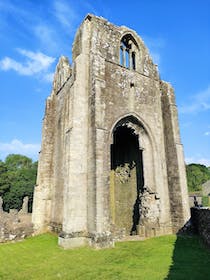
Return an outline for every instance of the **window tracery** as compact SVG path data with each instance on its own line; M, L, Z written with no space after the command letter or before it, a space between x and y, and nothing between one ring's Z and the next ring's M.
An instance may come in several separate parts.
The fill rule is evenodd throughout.
M120 65L121 65L129 69L137 70L136 69L136 53L138 49L138 48L133 38L130 34L126 34L128 35L123 36L120 46Z

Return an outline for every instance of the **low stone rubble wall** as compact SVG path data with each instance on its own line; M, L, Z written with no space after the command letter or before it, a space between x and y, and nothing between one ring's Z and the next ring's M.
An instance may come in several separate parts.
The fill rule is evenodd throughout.
M203 208L196 207L192 207L191 210L191 218L193 227L195 231L195 233L199 234L210 249L210 208L206 208L202 207Z
M26 197L25 196L22 208L19 212L15 209L10 209L9 213L3 211L2 206L1 204L0 207L0 243L10 241L19 240L23 239L28 236L32 235L33 231L33 229L31 221L31 213L28 213L28 198ZM0 198L0 199L2 203L2 199Z

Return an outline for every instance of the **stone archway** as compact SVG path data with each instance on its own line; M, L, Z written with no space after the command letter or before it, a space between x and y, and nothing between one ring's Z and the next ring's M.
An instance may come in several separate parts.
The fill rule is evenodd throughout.
M111 188L112 198L111 196L112 204L112 216L115 229L123 231L125 235L132 234L136 234L140 218L140 213L139 209L140 201L139 199L140 195L143 191L144 182L143 159L142 150L139 141L139 132L141 129L135 118L127 117L116 125L113 132L113 143L111 146Z

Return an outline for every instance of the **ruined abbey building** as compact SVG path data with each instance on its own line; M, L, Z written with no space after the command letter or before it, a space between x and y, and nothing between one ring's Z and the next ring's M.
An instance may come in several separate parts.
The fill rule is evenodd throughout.
M114 241L124 236L137 235L144 237L168 234L176 232L185 224L189 217L189 211L184 158L180 137L176 106L173 88L167 83L161 80L156 66L153 62L141 38L133 31L124 26L118 27L101 18L89 14L79 28L76 34L72 50L73 62L71 67L66 57L61 57L57 66L54 78L52 93L47 100L43 128L42 145L39 162L37 184L35 189L32 220L36 233L52 230L59 233L59 244L65 248L69 248L89 244L96 247L112 246Z

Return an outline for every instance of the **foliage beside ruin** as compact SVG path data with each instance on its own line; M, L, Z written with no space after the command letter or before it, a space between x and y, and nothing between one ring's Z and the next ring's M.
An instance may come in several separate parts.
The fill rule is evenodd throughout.
M23 155L15 154L11 154L6 157L5 161L0 161L0 194L4 201L3 207L6 212L10 209L16 209L20 210L24 196L29 196L29 212L32 208L33 194L34 186L36 181L37 169L38 162L33 162L32 159L27 157ZM197 192L202 190L202 186L206 181L210 180L210 167L206 167L205 165L197 164L192 164L186 165L188 189L189 192Z
M64 250L57 245L57 236L46 234L27 239L27 240L13 244L0 244L0 279L19 279L23 280L44 279L83 279L87 280L92 279L102 280L109 279L137 279L152 280L163 279L167 280L182 279L201 280L208 279L209 275L210 259L210 253L201 245L200 240L196 237L185 237L167 236L149 239L144 241L124 242L117 243L115 248L110 249L96 250L89 248L83 248L68 250Z
M204 165L198 164L193 164L186 165L187 179L188 187L188 191L190 192L201 191L202 189L202 183L203 185L206 181L210 180L210 169Z
M208 196L202 196L202 206L206 207L210 207L210 197Z
M0 195L3 199L3 207L6 212L10 209L16 209L20 210L24 197L27 196L29 197L29 211L31 211L32 205L34 185L35 185L37 172L37 162L33 162L32 159L22 155L16 154L11 154L6 157L5 161L0 161Z

